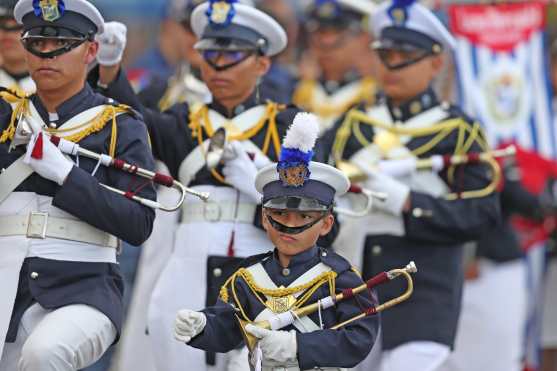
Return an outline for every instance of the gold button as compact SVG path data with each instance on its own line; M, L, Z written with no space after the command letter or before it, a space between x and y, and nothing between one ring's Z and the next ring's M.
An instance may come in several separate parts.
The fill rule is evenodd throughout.
M30 275L31 279L36 280L39 276L40 275L36 272L32 272Z
M381 254L382 252L382 247L378 245L374 245L372 248L372 254L375 256L377 256Z
M282 271L283 276L288 276L290 273L290 269L286 268L285 267Z
M219 268L215 268L213 271L214 278L215 277L220 277L222 274L222 270Z

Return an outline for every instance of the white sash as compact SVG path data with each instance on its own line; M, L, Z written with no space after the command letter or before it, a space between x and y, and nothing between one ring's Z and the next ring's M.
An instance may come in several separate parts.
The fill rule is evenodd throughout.
M0 86L5 87L9 89L16 90L20 90L27 94L31 94L35 92L36 86L30 75L26 77L17 81L4 70L0 68Z
M232 122L239 130L244 131L248 130L257 124L265 112L267 106L259 105L247 110L231 119L227 119L219 113L213 110L209 110L209 120L214 130L218 130L221 127L225 126L228 122ZM188 155L180 165L178 174L180 182L187 186L193 180L195 176L205 165L205 154L209 145L210 139L206 139L202 145L199 145L192 151ZM245 150L254 154L259 157L266 158L268 157L263 153L259 147L249 140L245 140L240 142Z
M267 289L275 290L279 289L269 276L261 263L248 267L247 269L252 275L257 286ZM293 287L301 285L314 279L324 272L331 271L331 268L320 262L295 280L287 287ZM321 329L316 323L307 316L303 317L297 318L293 324L296 329L302 333L311 332ZM266 320L275 315L269 308L265 308L262 312L259 313L255 319L255 322ZM302 291L292 294L296 298L305 293Z
M76 133L86 129L86 127L82 126L85 123L90 121L103 112L110 105L100 105L88 109L80 113L64 123L57 128L59 129L70 130L64 133L63 137L71 136ZM29 110L26 116L46 127L48 126L41 117L33 103L29 100ZM119 112L117 116L121 114L123 112Z

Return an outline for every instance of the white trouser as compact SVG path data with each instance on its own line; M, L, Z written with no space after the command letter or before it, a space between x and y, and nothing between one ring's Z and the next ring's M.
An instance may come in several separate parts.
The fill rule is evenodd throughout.
M158 371L184 371L184 364L191 371L200 371L209 369L205 361L205 352L186 345L175 340L173 335L176 313L183 308L198 310L205 308L207 271L207 257L213 255L226 256L231 235L235 230L235 251L237 257L245 257L270 251L273 247L262 230L257 229L252 223L244 223L200 221L178 225L175 237L174 249L153 290L148 312L148 324L149 336L154 352L154 359ZM230 203L236 200L236 191L227 187L200 186L195 189L210 192L212 202ZM223 357L217 354L217 370L224 370L226 361L222 361ZM188 196L185 207L190 203L201 202ZM250 202L242 195L239 200L240 203Z
M550 260L547 269L545 281L545 286L542 329L542 344L543 348L557 348L557 271L557 259Z
M526 268L523 260L504 263L493 263L483 259L479 264L479 277L475 280L467 281L464 287L462 308L454 350L441 370L446 371L461 371L478 370L501 371L517 371L522 370L523 347L523 339L526 316Z
M54 310L46 310L37 303L28 309L24 314L19 325L17 338L15 343L6 343L0 363L0 371L75 371L91 365L98 360L114 341L117 333L116 328L106 315L96 309L86 305L77 304L67 306Z
M437 371L450 354L450 347L439 343L428 341L414 341L402 345L388 351L383 351L381 362L381 371Z

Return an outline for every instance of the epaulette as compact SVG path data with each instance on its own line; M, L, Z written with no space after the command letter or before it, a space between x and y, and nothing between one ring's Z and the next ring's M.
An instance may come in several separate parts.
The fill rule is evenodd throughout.
M118 103L118 102L111 98L107 98L107 104L111 105L122 110L123 110L135 119L139 120L143 120L143 118L142 114L130 106L128 105Z
M332 251L328 250L324 248L320 248L320 252L319 252L322 262L333 269L335 272L340 273L351 269L352 266L350 262L340 255Z

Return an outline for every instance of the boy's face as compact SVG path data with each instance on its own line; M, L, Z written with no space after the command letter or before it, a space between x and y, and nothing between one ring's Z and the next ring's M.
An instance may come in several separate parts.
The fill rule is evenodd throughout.
M263 226L266 231L269 238L280 253L290 256L296 255L314 246L319 238L329 233L334 223L334 217L329 211L326 216L322 218L324 212L312 211L298 211L264 208L262 218ZM321 218L316 224L300 233L296 234L287 234L279 231L272 226L268 219L269 216L278 223L291 227L300 227L311 223Z
M388 69L384 63L378 63L378 80L383 90L388 97L398 101L406 101L425 91L430 85L442 68L443 62L442 56L438 55L433 55L420 60L420 61L399 69ZM390 64L395 64L402 63L412 57L403 52L395 50L390 50L388 55L383 55L382 58L387 58Z

